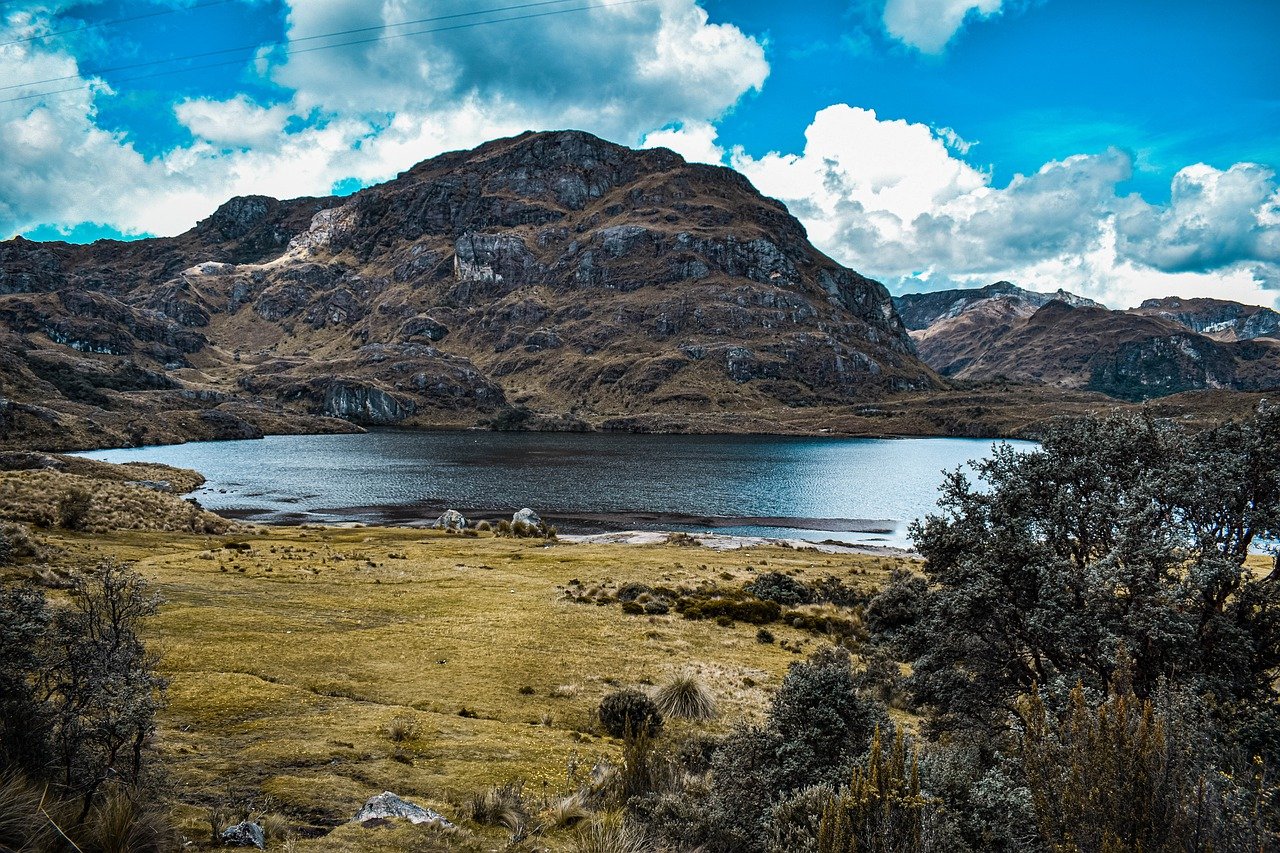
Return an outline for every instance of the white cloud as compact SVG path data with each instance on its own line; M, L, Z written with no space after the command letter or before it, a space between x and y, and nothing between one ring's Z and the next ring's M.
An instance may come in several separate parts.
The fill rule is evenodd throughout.
M1170 204L1159 206L1116 189L1133 175L1132 157L1116 149L1047 163L1035 173L1015 176L1005 187L993 186L990 174L974 169L947 147L947 134L912 122L879 120L873 112L840 104L819 112L807 131L802 154L772 153L756 159L736 149L731 162L764 192L784 200L806 226L815 243L838 260L897 289L912 290L984 284L1003 278L1042 291L1063 287L1121 307L1156 295L1204 295L1266 303L1275 302L1280 283L1280 190L1270 169L1243 163L1224 171L1201 165L1185 168L1174 179Z
M327 194L335 181L352 177L366 183L384 180L430 156L529 129L581 128L632 145L654 129L679 126L699 135L748 91L759 89L770 71L761 44L730 25L712 24L696 0L662 0L623 7L593 0L588 11L410 36L308 53L260 52L251 70L292 90L283 103L259 104L240 94L224 100L188 99L173 106L175 116L195 140L152 157L143 157L124 137L99 127L95 96L88 91L0 105L0 238L46 223L66 228L87 221L111 225L127 233L173 234L185 230L233 194L260 193L282 197ZM323 3L294 1L289 8L288 31L291 38L398 22L425 15L423 6L396 0L335 0ZM78 74L77 56L36 41L0 48L0 85ZM31 4L0 22L0 44L48 26L50 16L71 2ZM9 89L8 98L42 89ZM427 23L394 31L429 29ZM90 81L77 77L60 88ZM299 49L325 43L307 40Z
M291 113L289 107L283 104L264 107L252 102L246 95L240 94L228 100L188 99L174 105L175 117L196 137L216 145L235 148L274 147L279 140Z
M726 154L726 150L717 143L718 131L713 125L707 122L691 122L678 127L666 128L647 134L642 141L640 147L645 148L665 147L676 152L690 162L723 165Z
M895 38L925 53L934 54L940 53L963 26L969 17L988 18L1000 12L1003 0L887 0L883 14L883 22L887 32Z

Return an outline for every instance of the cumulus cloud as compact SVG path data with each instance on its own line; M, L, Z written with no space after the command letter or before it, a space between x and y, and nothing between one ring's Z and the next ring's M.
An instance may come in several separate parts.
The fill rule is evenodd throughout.
M718 130L708 122L691 122L679 127L666 128L647 134L642 141L640 147L645 148L665 147L679 154L689 162L723 165L727 151L717 143Z
M241 93L228 100L198 99L183 100L174 106L175 117L197 138L217 145L234 148L273 147L279 139L291 114L290 108L283 104L264 107L253 102Z
M990 175L967 164L948 143L948 132L898 120L881 120L871 111L839 104L819 112L806 132L806 146L801 154L771 153L757 159L736 148L730 161L766 193L782 199L805 224L816 244L839 260L900 290L980 285L1004 278L1043 291L1063 287L1120 307L1163 294L1209 295L1255 302L1274 302L1280 283L1280 190L1271 170L1245 163L1221 171L1205 165L1188 166L1174 178L1170 204L1156 205L1116 189L1133 175L1132 156L1117 149L1047 163L1033 174L1014 176L1005 187L995 186Z
M336 39L309 39L316 34L390 25L422 16L424 7L395 0L335 0L323 3L293 1L288 6L287 35L297 50L263 49L247 70L282 86L289 94L277 103L258 103L241 94L225 99L191 98L173 105L174 115L194 139L156 156L144 157L120 134L102 130L96 108L105 88L80 73L80 60L70 48L25 41L0 48L0 86L73 75L62 87L87 84L81 92L0 105L0 236L47 224L68 228L85 221L107 224L128 233L174 234L186 229L232 194L262 193L283 197L327 193L335 181L353 178L363 183L387 179L426 157L528 129L580 128L632 145L657 128L683 127L696 137L747 92L761 87L770 71L762 45L733 26L712 23L696 0L665 0L629 5L590 0L588 10L456 29L456 25L499 15L371 30L365 35L418 34L317 51ZM0 21L0 44L51 28L50 17L74 4L32 1ZM42 91L39 86L8 90L9 97Z
M925 53L934 54L940 53L971 17L988 18L1000 12L1004 0L887 0L883 14L883 21L886 31L896 39Z

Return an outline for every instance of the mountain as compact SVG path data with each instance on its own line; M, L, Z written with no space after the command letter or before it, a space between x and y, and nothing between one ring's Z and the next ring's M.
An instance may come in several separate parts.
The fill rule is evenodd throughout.
M1054 300L1034 310L1017 297L999 296L973 303L953 316L943 316L924 330L912 332L921 358L945 376L968 380L1006 380L1098 392L1125 400L1141 400L1200 389L1268 390L1280 387L1280 342L1261 340L1224 342L1196 333L1184 325L1164 318Z
M1204 335L1223 341L1248 340L1263 338L1280 339L1280 313L1268 308L1219 299L1166 297L1146 300L1137 309L1130 309L1128 313L1160 317L1175 322Z
M526 134L426 160L389 182L343 197L279 200L258 196L235 198L178 237L78 245L11 240L0 244L0 342L13 356L0 366L0 425L8 440L66 446L242 436L264 431L349 429L349 423L427 426L512 425L541 416L540 426L626 428L637 415L742 412L877 399L889 393L941 388L940 379L920 361L885 288L818 253L795 218L731 169L691 164L666 149L634 151L578 131Z
M998 298L1010 301L1010 307L1015 304L1035 309L1055 300L1074 306L1104 307L1095 302L1060 289L1055 293L1049 294L1026 290L1006 281L1001 281L981 288L971 289L956 289L906 295L894 298L894 304L907 330L924 330L940 320L954 317L974 306Z

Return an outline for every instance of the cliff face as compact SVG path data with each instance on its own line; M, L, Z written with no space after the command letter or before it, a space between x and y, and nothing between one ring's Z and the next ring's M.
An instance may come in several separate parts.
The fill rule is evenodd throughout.
M996 297L972 303L954 316L941 317L924 330L913 332L921 356L943 375L968 380L1007 380L1098 392L1122 399L1141 400L1201 389L1265 390L1280 387L1280 343L1262 340L1233 342L1215 340L1162 317L1068 304L1054 299L1038 309L1015 297Z
M0 368L4 396L39 408L50 423L82 407L156 416L156 431L171 417L174 393L195 394L199 407L330 416L362 423L467 424L491 419L514 406L596 422L646 412L730 412L872 399L894 391L938 388L937 376L921 363L884 287L834 263L811 246L797 220L732 170L689 164L668 150L633 151L578 132L527 134L425 161L392 181L343 198L276 200L263 197L234 198L189 232L173 238L76 246L17 239L0 244L0 331L15 352L80 364L73 370L133 376L85 394L73 383L55 383L25 355ZM133 425L145 434L152 417Z

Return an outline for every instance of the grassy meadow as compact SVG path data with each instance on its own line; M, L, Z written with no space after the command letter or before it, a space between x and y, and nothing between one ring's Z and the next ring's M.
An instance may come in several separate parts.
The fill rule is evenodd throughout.
M489 786L522 780L526 800L552 799L573 790L599 760L619 761L622 743L600 733L592 714L602 696L624 685L644 689L680 673L695 672L710 686L722 712L717 720L699 725L715 733L759 715L790 664L823 643L817 636L779 623L768 626L778 642L759 642L755 625L686 620L677 614L626 616L617 604L580 603L568 590L604 598L621 583L742 586L760 572L775 571L812 579L834 575L854 587L880 586L901 558L829 554L773 546L721 552L706 547L558 544L397 528L257 528L226 536L134 531L88 534L50 533L58 564L79 565L109 556L132 563L165 601L146 633L170 685L155 744L176 802L174 817L186 838L207 844L210 810L231 803L280 816L298 850L507 849L507 832L468 822L471 797ZM436 809L464 828L453 836L406 825L371 830L348 822L367 798L385 790ZM551 830L529 849L568 849L568 832ZM671 720L666 731L677 736L695 724Z

